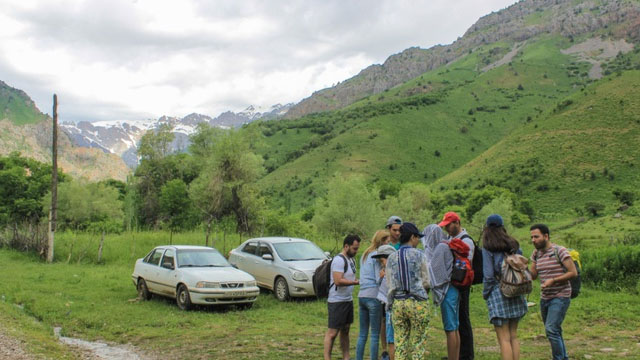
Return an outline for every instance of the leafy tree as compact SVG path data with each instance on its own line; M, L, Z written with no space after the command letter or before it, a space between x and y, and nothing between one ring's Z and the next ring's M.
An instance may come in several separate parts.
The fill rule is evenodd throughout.
M507 196L503 195L494 199L475 213L472 219L473 227L478 231L482 231L484 225L489 215L494 214L499 214L503 219L505 228L506 227L508 231L512 225L511 219L514 213L512 200Z
M169 146L174 136L170 126L166 125L153 132L146 133L141 140L139 152L141 159L140 165L136 169L132 183L135 190L135 194L132 201L126 202L135 204L135 217L141 225L155 227L160 220L161 212L159 201L160 190L169 180L180 179L188 184L198 175L198 166L189 155L184 153L176 154L169 154Z
M117 189L102 183L83 183L79 181L69 181L59 185L58 190L58 224L60 229L104 231L116 231L121 230L123 218L122 201L118 199L120 195ZM45 197L42 205L43 209L48 209L51 199L50 193Z
M12 235L11 245L21 249L34 249L41 253L46 252L46 242L42 243L37 237L37 226L48 212L50 204L44 209L41 204L44 196L51 188L51 180L52 170L51 166L31 159L21 157L19 153L15 152L6 157L0 157L0 226L7 227ZM61 183L67 179L60 170L57 177ZM21 234L24 229L26 233Z
M165 184L161 189L160 196L160 207L162 216L168 223L170 230L170 245L172 242L172 236L173 232L185 226L189 222L190 207L191 203L188 195L187 186L182 179L173 179Z
M316 204L316 209L313 221L320 231L334 238L336 242L336 250L340 249L339 241L346 235L350 233L358 234L363 238L370 236L384 221L379 207L378 194L374 191L368 188L363 178L347 178L337 173L327 185L328 191L326 197L318 200Z
M170 154L170 146L175 137L172 131L174 127L168 124L162 124L159 128L154 131L150 131L142 136L138 149L138 155L143 159L153 160L163 158Z
M632 191L626 191L619 189L615 189L613 193L617 200L621 202L621 203L629 206L633 206L633 203L635 199L635 195L637 195Z
M585 211L595 217L596 216L598 216L598 212L599 213L605 209L605 205L597 202L589 202L585 204Z
M382 209L385 214L400 216L404 221L409 221L418 224L431 223L434 219L434 214L432 210L431 195L430 191L427 185L418 183L411 183L403 185L396 197L388 197L382 204Z
M198 161L204 163L202 170L190 190L190 195L207 226L207 238L209 233L212 222L230 214L235 215L238 231L245 232L250 232L257 224L255 220L264 206L263 199L259 194L255 183L264 172L263 161L262 157L255 154L254 147L257 141L258 135L257 127L250 127L242 130L216 131L203 124L192 138L198 139L190 149Z

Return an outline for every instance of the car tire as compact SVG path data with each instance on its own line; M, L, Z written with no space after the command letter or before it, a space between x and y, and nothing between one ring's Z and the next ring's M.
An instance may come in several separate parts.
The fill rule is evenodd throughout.
M278 277L275 282L274 287L274 294L276 298L280 301L285 301L289 300L289 290L287 282L283 277Z
M138 298L142 300L150 300L152 296L152 295L149 291L145 281L143 278L139 278L137 284Z
M192 308L192 304L190 298L189 292L187 288L184 284L180 284L176 296L176 302L178 307L182 310L189 310Z

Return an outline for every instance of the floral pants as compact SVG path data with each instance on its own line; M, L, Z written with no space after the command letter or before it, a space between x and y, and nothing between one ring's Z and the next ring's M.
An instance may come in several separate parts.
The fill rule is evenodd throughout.
M428 301L417 301L413 299L407 299L405 300L396 300L393 302L392 311L393 326L395 331L395 343L396 347L395 358L398 360L420 359L426 359L427 349L427 330L430 314Z

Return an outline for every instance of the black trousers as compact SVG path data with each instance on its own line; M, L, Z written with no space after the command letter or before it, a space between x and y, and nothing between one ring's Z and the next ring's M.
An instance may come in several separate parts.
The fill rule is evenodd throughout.
M473 335L469 312L469 307L470 287L465 288L459 288L460 301L459 302L459 324L460 346L460 360L470 360L474 359L474 350Z

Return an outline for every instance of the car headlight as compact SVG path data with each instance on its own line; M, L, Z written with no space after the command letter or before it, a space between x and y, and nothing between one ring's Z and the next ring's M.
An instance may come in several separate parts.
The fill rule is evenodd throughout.
M292 275L292 278L297 281L308 281L308 277L304 272L300 271L294 271Z
M251 280L253 281L249 281L245 282L245 287L253 287L257 286L257 284L256 280Z
M220 288L220 283L218 282L211 282L201 281L196 283L196 288Z

